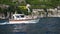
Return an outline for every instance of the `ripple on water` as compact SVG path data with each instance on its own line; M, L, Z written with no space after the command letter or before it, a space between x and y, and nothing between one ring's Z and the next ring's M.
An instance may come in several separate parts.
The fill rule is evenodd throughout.
M41 18L38 23L35 24L11 24L9 25L8 23L7 25L0 25L0 33L4 34L4 33L11 33L12 34L12 33L15 34L15 33L19 34L20 32L25 32L25 34L27 33L27 34L60 34L60 18ZM13 32L11 33L11 32Z

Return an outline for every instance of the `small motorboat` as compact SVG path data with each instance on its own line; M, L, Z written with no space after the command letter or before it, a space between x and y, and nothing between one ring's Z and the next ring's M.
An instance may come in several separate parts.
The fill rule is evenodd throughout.
M23 14L13 14L12 17L12 19L9 19L9 23L7 24L15 24L26 23L37 23L39 20L37 17L27 16Z

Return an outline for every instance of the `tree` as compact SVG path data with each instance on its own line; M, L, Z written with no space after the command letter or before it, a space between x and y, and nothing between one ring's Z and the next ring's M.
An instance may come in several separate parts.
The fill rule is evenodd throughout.
M12 3L12 0L0 0L0 4L4 4L8 5Z
M1 5L0 9L1 7L0 12L3 12L6 18L10 13L7 13L13 11L13 7L11 7L15 5L14 1L13 3L12 0L0 0L0 7ZM7 7L8 4L9 7Z

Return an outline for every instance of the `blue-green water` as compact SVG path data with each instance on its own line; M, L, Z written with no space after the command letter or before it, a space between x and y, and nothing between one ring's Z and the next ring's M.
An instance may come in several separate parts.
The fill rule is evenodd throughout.
M12 24L0 25L0 34L60 34L60 18L56 17L52 18L53 17L49 18L40 18L39 22L35 24ZM1 20L0 20L0 21L4 22Z

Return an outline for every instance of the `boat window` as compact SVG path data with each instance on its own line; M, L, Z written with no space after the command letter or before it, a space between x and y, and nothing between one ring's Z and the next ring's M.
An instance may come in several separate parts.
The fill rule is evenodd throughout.
M25 15L21 15L22 19L24 16Z
M19 18L19 16L15 16L18 18Z

